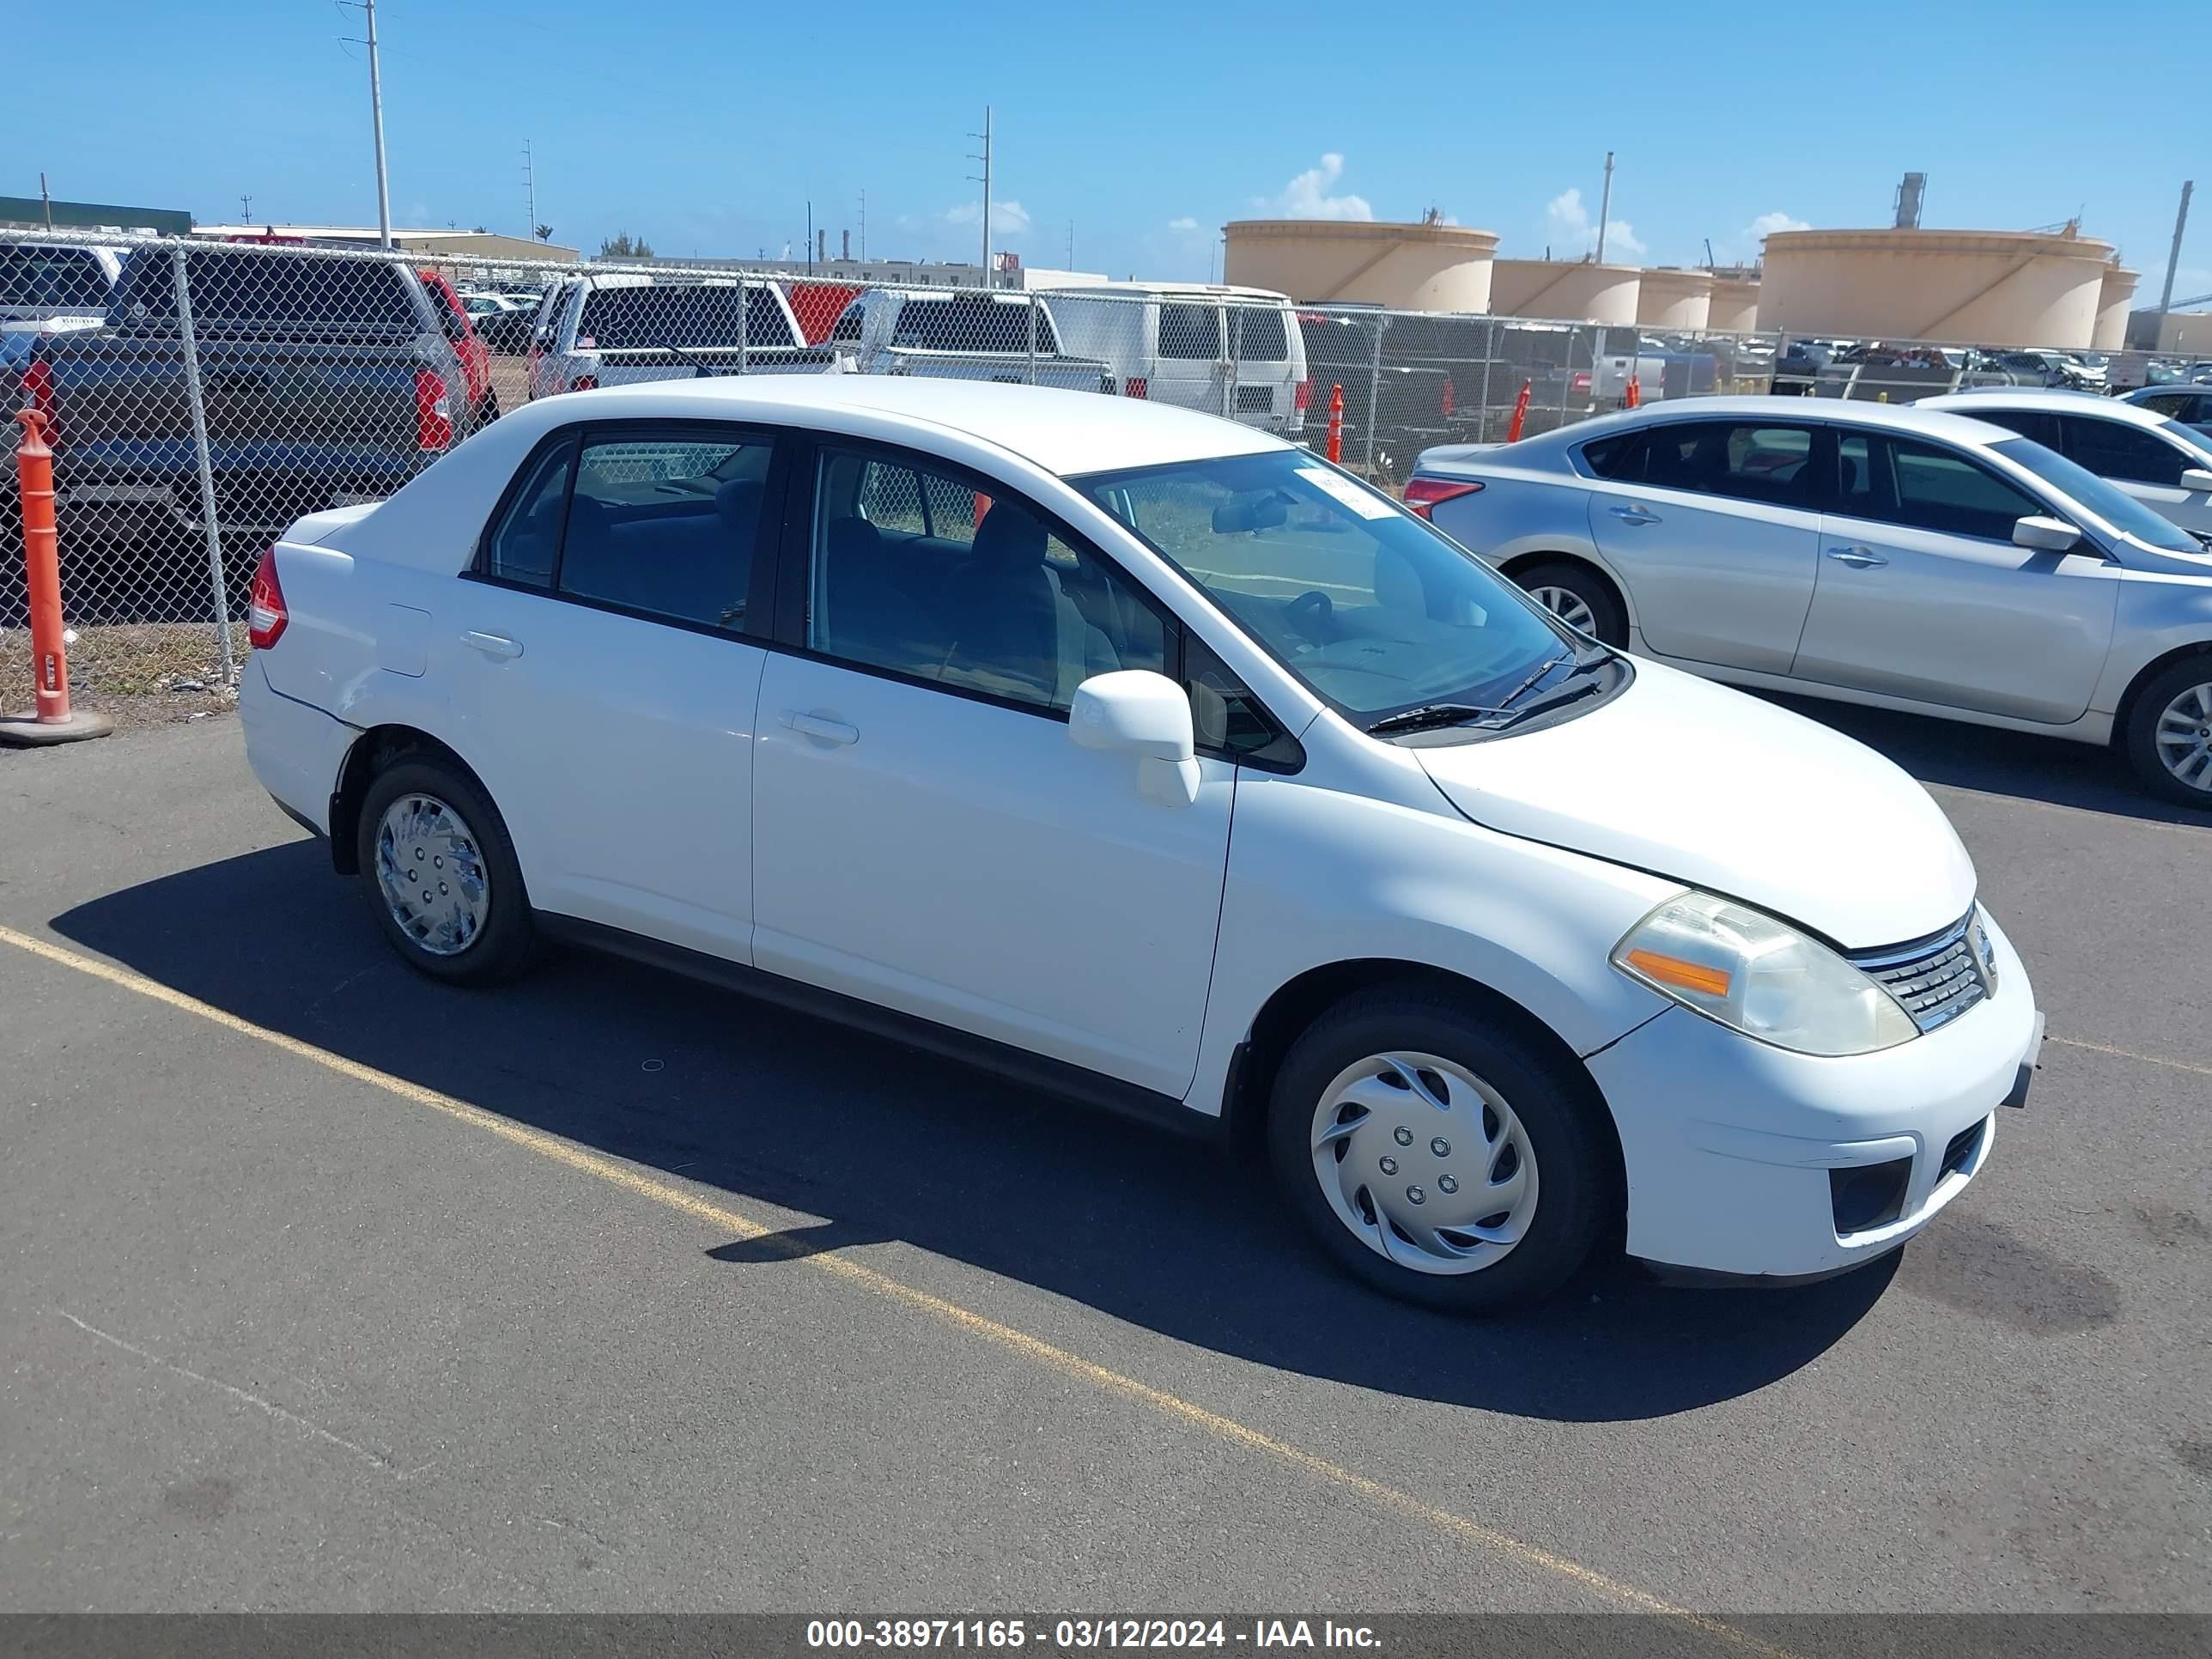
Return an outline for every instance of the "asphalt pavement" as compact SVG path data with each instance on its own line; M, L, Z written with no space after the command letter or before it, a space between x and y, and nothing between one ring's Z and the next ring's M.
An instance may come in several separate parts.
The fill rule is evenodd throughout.
M1792 1291L1672 1291L1600 1270L1545 1311L1479 1324L1384 1302L1334 1273L1279 1219L1260 1182L1205 1151L927 1057L638 966L572 953L498 993L458 993L416 978L380 943L357 890L254 787L227 716L0 763L0 1610L766 1609L792 1612L1316 1608L1653 1612L1696 1617L1893 1609L2212 1611L2212 998L2205 969L2212 824L2146 802L2103 754L1904 718L1820 710L1930 781L2034 976L2051 1034L2029 1109L2002 1115L1987 1173L1900 1259Z

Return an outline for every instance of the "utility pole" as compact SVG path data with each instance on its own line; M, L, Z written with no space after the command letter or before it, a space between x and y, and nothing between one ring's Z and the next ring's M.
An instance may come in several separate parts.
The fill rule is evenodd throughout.
M534 166L531 140L526 137L524 144L524 171L528 216L527 234L535 237L538 221L535 204Z
M1594 262L1600 264L1604 264L1607 228L1609 218L1610 193L1614 165L1614 152L1608 151L1606 155L1601 207Z
M980 182L983 188L981 222L984 287L995 287L991 261L990 222L993 181L993 122L991 107L987 105L984 128L981 134L971 133L969 137L981 140L982 149L980 155L971 155L968 159L981 161L983 170L979 180L975 175L969 175L970 181Z
M864 188L859 194L859 219L860 257L864 263L866 258L866 192Z
M815 241L811 199L806 202L806 224L805 242L807 270L810 275L813 273L815 264Z
M379 244L387 250L392 246L388 184L380 88L380 64L375 13L375 0L342 0L342 3L358 4L366 18L366 40L361 42L367 49L371 98L374 157L379 210Z
M250 194L242 193L240 198L242 210L242 222L250 225L252 219L251 206L252 198Z
M2182 186L2177 218L2158 311L2155 330L2148 349L2154 351L2161 349L2166 322L2170 308L2193 187L2193 181L2185 181Z
M50 231L53 228L51 197L49 193L46 173L42 169L40 175L42 208L46 228Z
M1068 225L1066 260L1066 268L1072 270L1074 267L1073 255L1074 240L1074 222L1072 218Z

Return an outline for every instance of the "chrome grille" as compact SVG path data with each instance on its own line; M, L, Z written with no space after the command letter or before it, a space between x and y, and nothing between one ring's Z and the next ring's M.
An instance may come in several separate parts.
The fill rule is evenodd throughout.
M1972 912L1958 923L1931 938L1901 946L1853 954L1850 959L1864 972L1885 986L1905 1007L1922 1032L1930 1031L1969 1010L1990 994L1988 966L1978 954Z

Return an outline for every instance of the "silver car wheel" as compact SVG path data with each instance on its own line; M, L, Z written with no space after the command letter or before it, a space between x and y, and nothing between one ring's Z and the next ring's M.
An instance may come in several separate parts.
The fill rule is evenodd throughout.
M468 948L482 933L489 912L489 878L477 838L465 820L449 804L427 794L408 793L393 799L380 822L375 844L375 870L380 888L392 920L422 951L437 957L453 957Z
M2212 682L2185 688L2162 710L2153 736L2160 762L2175 779L2194 790L2212 793Z
M1526 1130L1502 1095L1460 1066L1436 1055L1395 1051L1368 1057L1343 1070L1323 1092L1313 1115L1311 1134L1313 1167L1325 1199L1342 1223L1368 1247L1394 1263L1425 1274L1455 1275L1480 1271L1503 1260L1525 1237L1539 1201L1538 1167Z
M1528 590L1536 601L1571 627L1595 637L1595 618L1591 607L1582 597L1571 589L1546 584Z

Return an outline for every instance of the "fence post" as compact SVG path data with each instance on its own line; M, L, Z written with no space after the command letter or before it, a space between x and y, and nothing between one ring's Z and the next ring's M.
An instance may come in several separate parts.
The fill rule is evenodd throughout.
M738 313L738 372L742 375L749 370L750 309L746 279L741 273L737 283L739 298Z
M1478 405L1479 412L1477 433L1477 441L1487 441L1492 374L1496 351L1496 322L1486 322L1481 396Z
M1220 414L1224 419L1234 419L1234 393L1232 389L1237 379L1237 335L1241 328L1241 317L1233 307L1224 307L1222 338L1228 355L1221 367Z
M235 683L236 672L205 410L184 245L180 242L172 246L173 280L179 321L180 348L191 420L210 576L220 638L225 685Z
M1035 289L1029 293L1026 313L1027 329L1028 384L1034 386L1036 382L1038 345L1037 311L1038 297Z
M1376 460L1376 434L1380 423L1379 397L1379 374L1382 349L1382 339L1389 322L1389 313L1378 311L1376 314L1376 325L1373 351L1371 355L1365 449L1365 473L1371 483Z

